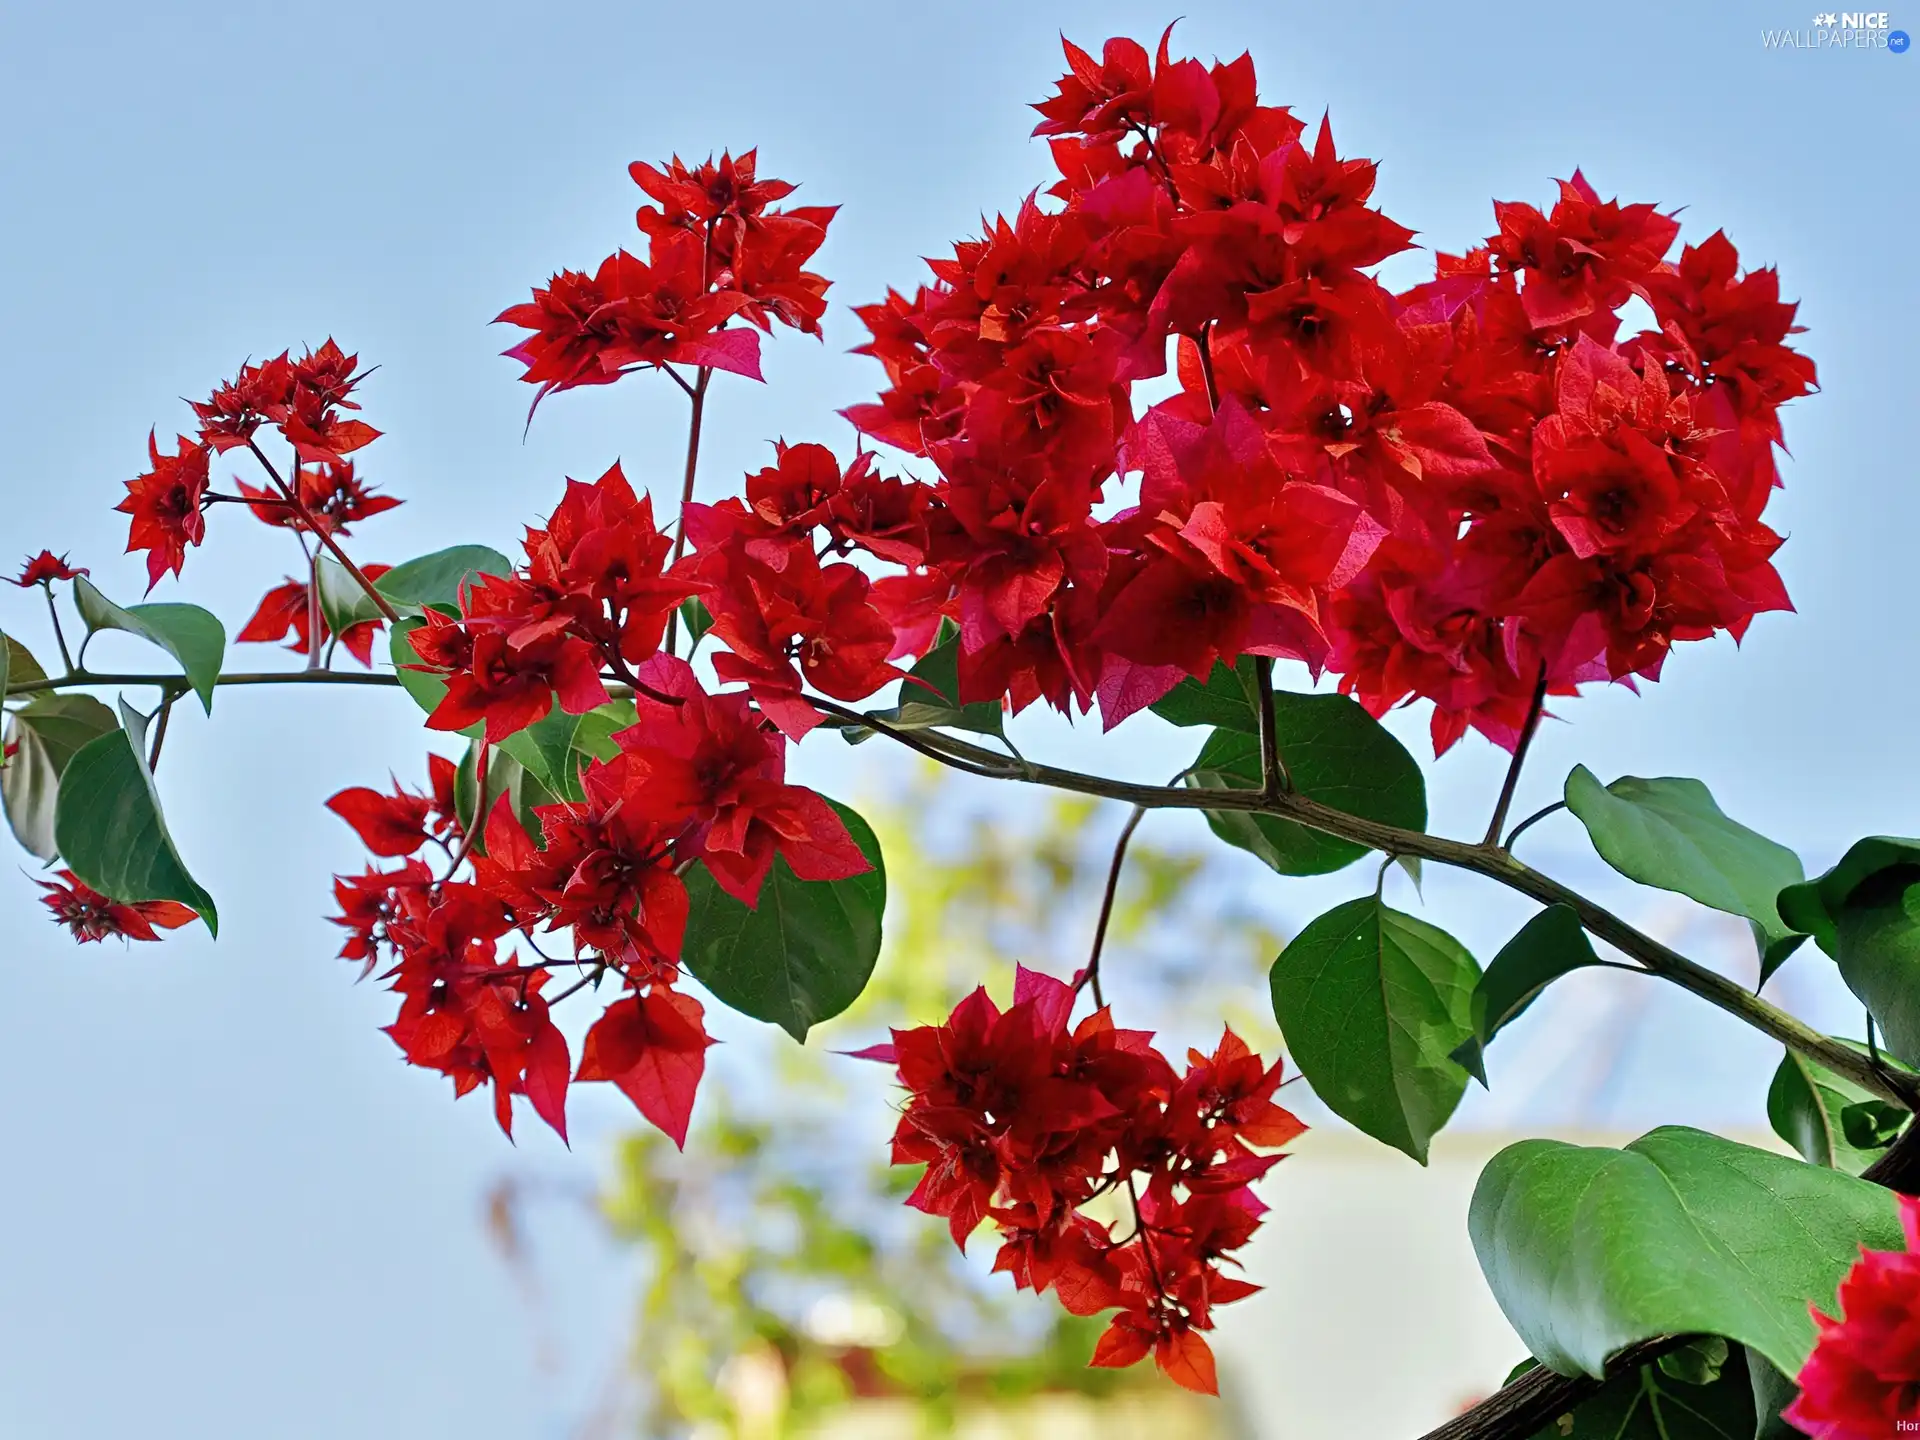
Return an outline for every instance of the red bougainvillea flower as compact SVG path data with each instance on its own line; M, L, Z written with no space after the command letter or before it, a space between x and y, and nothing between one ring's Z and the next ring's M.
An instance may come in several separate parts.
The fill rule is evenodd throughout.
M665 700L636 697L637 723L614 734L629 774L629 805L683 832L679 855L702 858L718 885L752 907L777 853L802 880L834 880L867 872L871 867L837 814L817 792L785 782L785 736L762 725L744 694L707 695L686 662L661 654L640 669L640 679Z
M292 635L287 647L295 654L309 654L312 642L310 629L313 617L307 584L290 579L266 593L253 615L235 637L236 641L251 643L277 643ZM383 620L375 619L350 624L339 637L340 643L364 666L371 668L373 643L385 624ZM367 564L361 568L369 579L377 579L393 567L380 564ZM320 618L320 639L323 644L332 636L323 614Z
M28 588L35 584L51 583L56 580L69 580L89 574L89 570L70 566L66 556L55 557L50 551L44 550L27 559L20 575L10 582L22 588Z
M201 544L206 533L202 502L208 486L208 448L180 436L175 455L162 455L157 445L157 437L149 434L150 470L125 484L128 493L115 509L132 517L127 551L148 550L149 590L166 572L180 573L187 546Z
M354 787L337 793L326 802L328 808L352 826L372 855L392 858L414 854L428 841L435 806L433 798L408 791L396 785L391 793L383 794L366 787Z
M1819 1332L1818 1344L1797 1378L1801 1393L1782 1416L1815 1440L1889 1440L1901 1430L1901 1422L1920 1422L1920 1198L1901 1196L1899 1202L1908 1243L1907 1252L1864 1252L1838 1290L1841 1319L1813 1312Z
M643 1115L680 1147L684 1145L696 1092L704 1071L706 1048L715 1042L706 1034L700 1002L657 982L643 994L631 995L610 1005L585 1036L577 1080L612 1082L633 1102Z
M57 922L67 927L75 939L83 944L117 936L127 940L154 941L159 939L155 928L176 929L191 923L197 916L188 906L170 900L124 903L114 902L80 882L71 871L61 870L56 881L35 881L48 893L41 898Z
M1229 1030L1212 1056L1191 1051L1185 1076L1178 1075L1143 1032L1117 1030L1104 1008L1073 1026L1074 987L1023 968L1017 972L1013 1006L1002 1013L981 988L961 1002L943 1026L894 1031L892 1042L861 1054L894 1064L909 1098L894 1135L893 1162L927 1166L908 1204L947 1219L957 1245L990 1218L1003 1240L994 1269L1010 1272L1021 1289L1054 1290L1067 1310L1082 1315L1118 1310L1094 1351L1094 1366L1126 1366L1150 1356L1177 1384L1209 1394L1216 1390L1213 1356L1202 1332L1213 1327L1212 1308L1253 1293L1256 1287L1223 1269L1258 1228L1265 1208L1248 1186L1283 1157L1255 1152L1288 1144L1306 1128L1272 1099L1282 1079ZM1123 1183L1139 1212L1119 1241L1080 1208Z
M352 524L403 504L399 498L374 493L356 476L354 461L344 460L299 466L297 492L305 508L325 531L345 535ZM248 506L255 516L264 523L281 527L305 529L305 519L274 490L256 487L237 479L237 489L255 503Z

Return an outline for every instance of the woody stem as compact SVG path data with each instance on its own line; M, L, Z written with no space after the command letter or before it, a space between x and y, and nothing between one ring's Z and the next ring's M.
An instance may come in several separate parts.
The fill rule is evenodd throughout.
M50 582L43 581L42 586L50 616L58 648L66 671L71 674L75 668L64 634ZM10 692L16 691L22 687L8 686Z
M1268 657L1254 657L1257 692L1257 731L1262 760L1262 795L1269 798L1276 797L1292 789L1291 777L1281 753L1277 731L1272 678L1274 661Z
M1544 905L1567 904L1590 933L1614 946L1648 972L1688 990L1794 1050L1839 1073L1875 1095L1911 1109L1920 1109L1920 1082L1896 1072L1882 1073L1866 1056L1822 1034L1723 975L1685 957L1588 898L1497 849L1387 825L1337 810L1292 791L1271 797L1258 790L1198 790L1109 779L1032 762L1016 763L997 753L934 730L907 732L821 697L807 698L821 712L873 730L966 773L1124 801L1149 809L1184 809L1273 815L1395 857L1413 856L1485 876Z
M397 623L400 617L392 605L360 568L345 552L331 534L321 526L306 505L290 489L279 473L253 440L248 439L248 446L283 497L298 513L305 527L327 548L388 622Z
M1136 805L1117 838L1106 880L1087 965L1074 987L1090 986L1096 1008L1105 1006L1100 977L1100 964L1116 898L1118 885L1129 843L1147 811Z

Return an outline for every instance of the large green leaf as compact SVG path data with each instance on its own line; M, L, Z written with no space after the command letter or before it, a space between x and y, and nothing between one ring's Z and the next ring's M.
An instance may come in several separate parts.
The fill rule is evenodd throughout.
M582 769L590 759L610 761L620 752L612 739L613 735L637 722L637 708L633 700L617 699L580 715L572 743Z
M1617 871L1641 883L1682 894L1710 907L1750 921L1762 958L1762 984L1803 938L1782 919L1776 900L1782 889L1803 879L1805 870L1794 852L1730 819L1721 811L1705 785L1695 779L1623 777L1604 787L1584 766L1577 766L1567 778L1564 795L1568 808L1583 822L1599 854Z
M1858 1175L1883 1154L1887 1142L1864 1148L1850 1142L1847 1133L1849 1111L1856 1116L1877 1112L1883 1102L1869 1092L1788 1047L1771 1084L1767 1100L1768 1117L1776 1133L1795 1148L1810 1163Z
M507 577L513 573L512 562L502 553L483 545L458 545L424 555L392 567L373 582L376 590L396 607L440 606L457 608L462 590L484 575ZM379 608L352 577L331 558L322 557L319 568L322 607L330 629L337 635L350 625L382 618Z
M867 822L850 808L830 801L873 869L849 879L811 882L797 879L783 858L776 858L752 909L719 888L703 865L695 867L685 876L691 904L682 955L684 964L720 1001L750 1016L777 1025L802 1042L811 1026L843 1012L863 991L879 953L887 882L879 844Z
M1472 1004L1473 1036L1453 1056L1485 1085L1484 1049L1498 1031L1520 1015L1551 982L1574 970L1601 965L1574 910L1556 903L1536 914L1490 962L1475 989Z
M1278 742L1295 790L1301 795L1351 815L1412 830L1422 830L1427 820L1424 781L1416 761L1394 737L1351 698L1338 695L1306 695L1275 693L1274 720ZM1239 811L1208 811L1207 822L1219 838L1251 852L1282 875L1313 875L1336 871L1367 853L1367 847L1280 818ZM1185 782L1192 788L1258 790L1262 782L1262 759L1257 735L1243 729L1219 728L1210 735Z
M188 872L169 835L146 759L139 716L128 714L133 730L118 729L91 740L73 756L60 780L55 813L55 842L65 864L84 884L122 903L171 899L186 904L200 915L211 933L217 934L217 914L213 901Z
M1676 1377L1660 1364L1647 1365L1617 1377L1565 1415L1559 1416L1536 1433L1532 1440L1754 1440L1756 1404L1742 1349L1736 1346L1715 1375L1696 1384Z
M1791 926L1812 936L1818 945L1830 955L1837 955L1836 921L1854 894L1868 881L1891 870L1911 870L1920 878L1920 840L1877 835L1857 841L1834 867L1815 879L1788 886L1777 896L1781 916Z
M1430 1140L1456 1108L1469 1076L1450 1054L1472 1035L1471 998L1481 972L1473 958L1453 937L1414 917L1389 909L1374 895L1341 904L1309 924L1280 952L1270 976L1274 1009L1290 1053L1316 1094L1332 1109L1365 1132L1425 1163Z
M499 747L516 760L551 793L569 799L581 799L575 741L583 716L569 715L556 702L542 720L503 739Z
M19 747L0 775L0 797L11 829L23 847L43 861L51 862L58 855L54 826L60 780L73 757L91 741L119 728L111 709L89 695L53 693L38 696L10 717L4 743Z
M1560 1373L1603 1376L1607 1360L1627 1345L1661 1334L1713 1334L1747 1344L1788 1374L1798 1372L1815 1340L1809 1303L1833 1312L1836 1289L1861 1247L1902 1249L1903 1237L1892 1193L1870 1183L1690 1129L1669 1126L1616 1150L1535 1139L1509 1147L1490 1161L1475 1190L1468 1225L1485 1276L1502 1309L1533 1355Z
M1004 713L998 700L964 704L960 701L958 680L959 632L950 622L943 622L938 643L910 669L901 689L898 705L874 714L898 729L946 727L993 735L1003 734ZM871 729L854 727L841 731L849 743L861 743L878 733Z
M381 618L380 613L357 582L330 556L322 555L315 566L322 617L330 634L337 637L354 625Z
M1246 656L1234 667L1217 660L1206 682L1185 679L1149 708L1162 718L1178 726L1206 726L1252 734L1257 733L1257 684L1254 658Z
M169 652L177 659L190 686L210 715L214 689L224 660L225 630L217 617L199 606L177 603L153 603L122 607L107 599L87 578L81 576L73 581L75 603L91 635L103 629L116 629L139 636Z
M1855 890L1835 920L1835 954L1842 977L1877 1023L1887 1050L1909 1066L1920 1066L1920 872L1901 867L1884 870Z

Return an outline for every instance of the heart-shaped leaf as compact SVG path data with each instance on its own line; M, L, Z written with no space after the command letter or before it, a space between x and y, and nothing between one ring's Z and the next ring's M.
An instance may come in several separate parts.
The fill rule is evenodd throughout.
M11 830L24 848L43 861L52 862L58 854L54 826L60 780L73 756L93 740L118 728L112 710L89 695L55 693L40 695L10 717L4 743L18 747L0 774L0 794Z
M224 660L225 630L218 618L199 606L179 603L153 603L122 607L107 599L86 577L77 577L73 583L73 597L90 635L104 629L124 630L156 644L178 659L189 685L210 715L214 689Z
M133 731L117 728L88 742L72 758L60 778L54 822L56 849L68 868L85 884L114 900L126 903L170 899L190 906L217 935L217 913L212 899L189 874L170 837L144 753L142 728L136 721Z
M1279 746L1295 790L1303 796L1354 816L1413 830L1422 830L1427 820L1424 780L1416 761L1394 737L1351 698L1338 695L1303 695L1281 692L1274 695L1274 719ZM1206 812L1209 825L1222 840L1251 852L1282 875L1314 875L1336 871L1367 853L1367 847L1276 817L1227 810ZM1258 790L1262 782L1262 759L1257 735L1237 728L1219 728L1210 735L1185 782L1193 788Z
M1506 1317L1535 1356L1559 1373L1603 1376L1607 1361L1626 1346L1657 1335L1711 1333L1749 1345L1786 1373L1798 1373L1815 1341L1809 1304L1833 1313L1837 1288L1862 1246L1899 1250L1905 1244L1892 1193L1867 1182L1687 1128L1669 1126L1616 1150L1535 1139L1502 1150L1483 1171L1472 1202L1468 1226L1485 1276Z
M1284 947L1270 973L1273 1005L1290 1053L1316 1094L1333 1110L1370 1135L1425 1163L1430 1140L1451 1115L1465 1089L1468 1074L1450 1055L1472 1035L1471 999L1481 971L1471 955L1453 937L1414 917L1389 909L1374 895L1344 903L1313 921Z
M1498 1031L1520 1015L1551 982L1574 970L1601 965L1575 912L1568 906L1555 904L1539 912L1509 941L1488 965L1475 990L1472 1005L1474 1037L1460 1047L1453 1057L1485 1085L1484 1049Z
M863 818L846 806L829 801L873 869L855 877L831 881L798 880L783 858L776 858L752 909L720 889L702 865L685 876L691 904L682 953L683 963L718 1000L750 1016L779 1026L801 1042L810 1027L843 1012L863 991L879 954L886 889L884 864L877 838Z
M1686 895L1706 906L1750 920L1762 958L1762 984L1799 944L1802 936L1782 920L1776 900L1782 889L1805 878L1801 861L1793 852L1724 815L1703 783L1693 779L1624 777L1604 787L1583 765L1568 775L1564 795L1567 806L1585 825L1598 853L1617 871L1640 883Z

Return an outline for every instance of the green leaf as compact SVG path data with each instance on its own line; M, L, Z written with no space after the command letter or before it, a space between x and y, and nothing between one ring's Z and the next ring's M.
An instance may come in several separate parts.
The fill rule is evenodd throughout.
M943 623L940 641L908 671L908 679L902 683L898 705L874 714L897 729L919 729L943 726L991 735L1003 735L1004 715L999 701L960 703L958 677L959 631ZM859 744L875 735L875 730L855 727L841 731L848 743Z
M1881 871L1855 889L1835 918L1835 956L1843 979L1880 1027L1885 1050L1910 1066L1920 1066L1920 870L1899 866Z
M1845 1132L1847 1111L1876 1098L1851 1081L1789 1048L1774 1076L1767 1098L1768 1117L1775 1132L1812 1164L1836 1169L1856 1176L1875 1161L1892 1136L1874 1146L1863 1146ZM1864 1053L1866 1047L1842 1041Z
M543 828L536 807L557 803L555 794L500 745L489 753L485 811L478 816L479 833L474 838L474 853L486 855L485 826L501 796L505 795L516 818L536 843L542 843ZM454 793L455 817L463 831L473 827L479 806L476 761L481 742L471 741L456 770Z
M1606 1361L1627 1345L1661 1334L1715 1334L1749 1345L1787 1373L1797 1373L1814 1343L1810 1302L1832 1313L1838 1284L1857 1258L1858 1248L1902 1249L1902 1233L1892 1193L1870 1183L1690 1129L1668 1126L1617 1150L1535 1139L1506 1148L1483 1171L1470 1208L1469 1229L1485 1276L1504 1313L1533 1354L1559 1373L1604 1376Z
M803 1042L810 1027L843 1012L863 991L879 954L886 893L884 862L877 839L865 820L848 807L830 801L873 869L850 879L808 882L797 879L783 858L776 858L752 909L721 889L702 865L685 876L691 903L682 955L684 964L718 1000L750 1016L779 1026Z
M1412 830L1422 830L1427 820L1424 781L1417 763L1399 742L1352 699L1338 695L1302 695L1282 692L1274 694L1276 735L1295 790L1301 795L1351 815ZM1237 811L1208 811L1208 824L1221 839L1252 853L1282 875L1316 875L1339 870L1367 853L1367 847L1280 818ZM1221 727L1210 735L1185 782L1194 789L1259 789L1263 779L1258 736L1246 731Z
M1755 1425L1754 1394L1742 1349L1730 1351L1724 1339L1711 1337L1616 1378L1564 1415L1557 1417L1536 1433L1532 1440L1753 1440ZM1709 1346L1720 1356L1718 1364L1696 1363L1710 1360Z
M1317 1096L1361 1130L1425 1163L1431 1138L1452 1114L1465 1088L1468 1073L1449 1057L1472 1034L1471 999L1480 971L1472 956L1451 936L1370 896L1344 903L1313 921L1282 950L1270 973L1274 1009L1290 1053Z
M1704 784L1694 779L1623 777L1604 788L1584 766L1577 766L1566 780L1564 796L1568 808L1584 823L1598 853L1617 871L1640 883L1682 894L1712 908L1750 920L1762 958L1762 985L1800 942L1795 931L1782 920L1776 901L1781 890L1805 877L1799 858L1791 851L1726 817Z
M511 577L514 565L506 556L488 546L468 544L450 547L398 564L375 581L375 588L396 605L458 605L462 590L484 575ZM362 593L361 600L368 605L370 619L378 613Z
M218 917L213 901L187 871L168 832L143 749L140 716L129 714L135 730L117 729L91 740L73 756L60 779L55 812L55 844L67 867L86 885L123 904L168 899L186 904L200 915L210 932L217 935Z
M417 618L404 617L393 627L389 640L389 651L399 683L420 709L429 714L437 708L447 691L447 684L437 673L416 668L421 662L408 637L425 622ZM476 721L473 725L457 733L475 740L484 732L484 721Z
M316 565L320 606L323 619L330 634L337 637L355 625L382 618L379 611L359 585L342 566L328 556L322 554Z
M690 597L681 603L679 609L680 623L686 628L690 647L696 646L713 625L713 617L698 597Z
M1781 1418L1779 1413L1789 1406L1799 1393L1797 1385L1764 1358L1751 1350L1744 1350L1757 1424L1753 1440L1804 1440L1804 1433Z
M1601 965L1574 910L1558 903L1541 910L1509 941L1488 965L1475 990L1472 1003L1473 1037L1456 1051L1453 1057L1485 1085L1484 1049L1498 1031L1520 1015L1551 982L1574 970Z
M611 760L620 752L610 737L637 722L637 707L632 700L618 699L580 715L572 745L583 769L587 759Z
M374 588L395 607L439 606L457 609L462 589L483 575L510 576L513 572L512 562L498 551L483 545L458 545L398 564L373 581ZM350 625L383 618L380 609L347 571L331 558L322 556L319 567L322 610L330 629L337 635Z
M74 755L95 739L119 728L111 709L89 695L53 693L39 696L10 716L5 742L20 747L0 773L0 797L11 829L23 847L43 861L52 862L58 854L54 830L56 804L61 779Z
M90 635L104 629L120 630L139 636L169 652L178 660L190 686L210 715L214 688L224 659L225 631L219 619L199 606L177 603L154 603L122 607L107 599L86 577L74 580L73 597Z
M1186 678L1149 707L1153 712L1176 726L1205 726L1257 735L1257 685L1253 657L1244 657L1236 667L1217 660L1205 683Z
M1869 880L1893 868L1912 868L1920 872L1920 840L1875 835L1855 842L1838 864L1816 879L1785 887L1777 898L1780 912L1785 922L1813 937L1820 948L1830 955L1837 954L1836 919L1856 891Z
M47 675L28 649L18 641L0 631L0 702L15 687L45 681Z
M551 793L576 800L581 798L574 743L582 717L568 714L556 703L542 720L502 740L499 747L516 760Z

